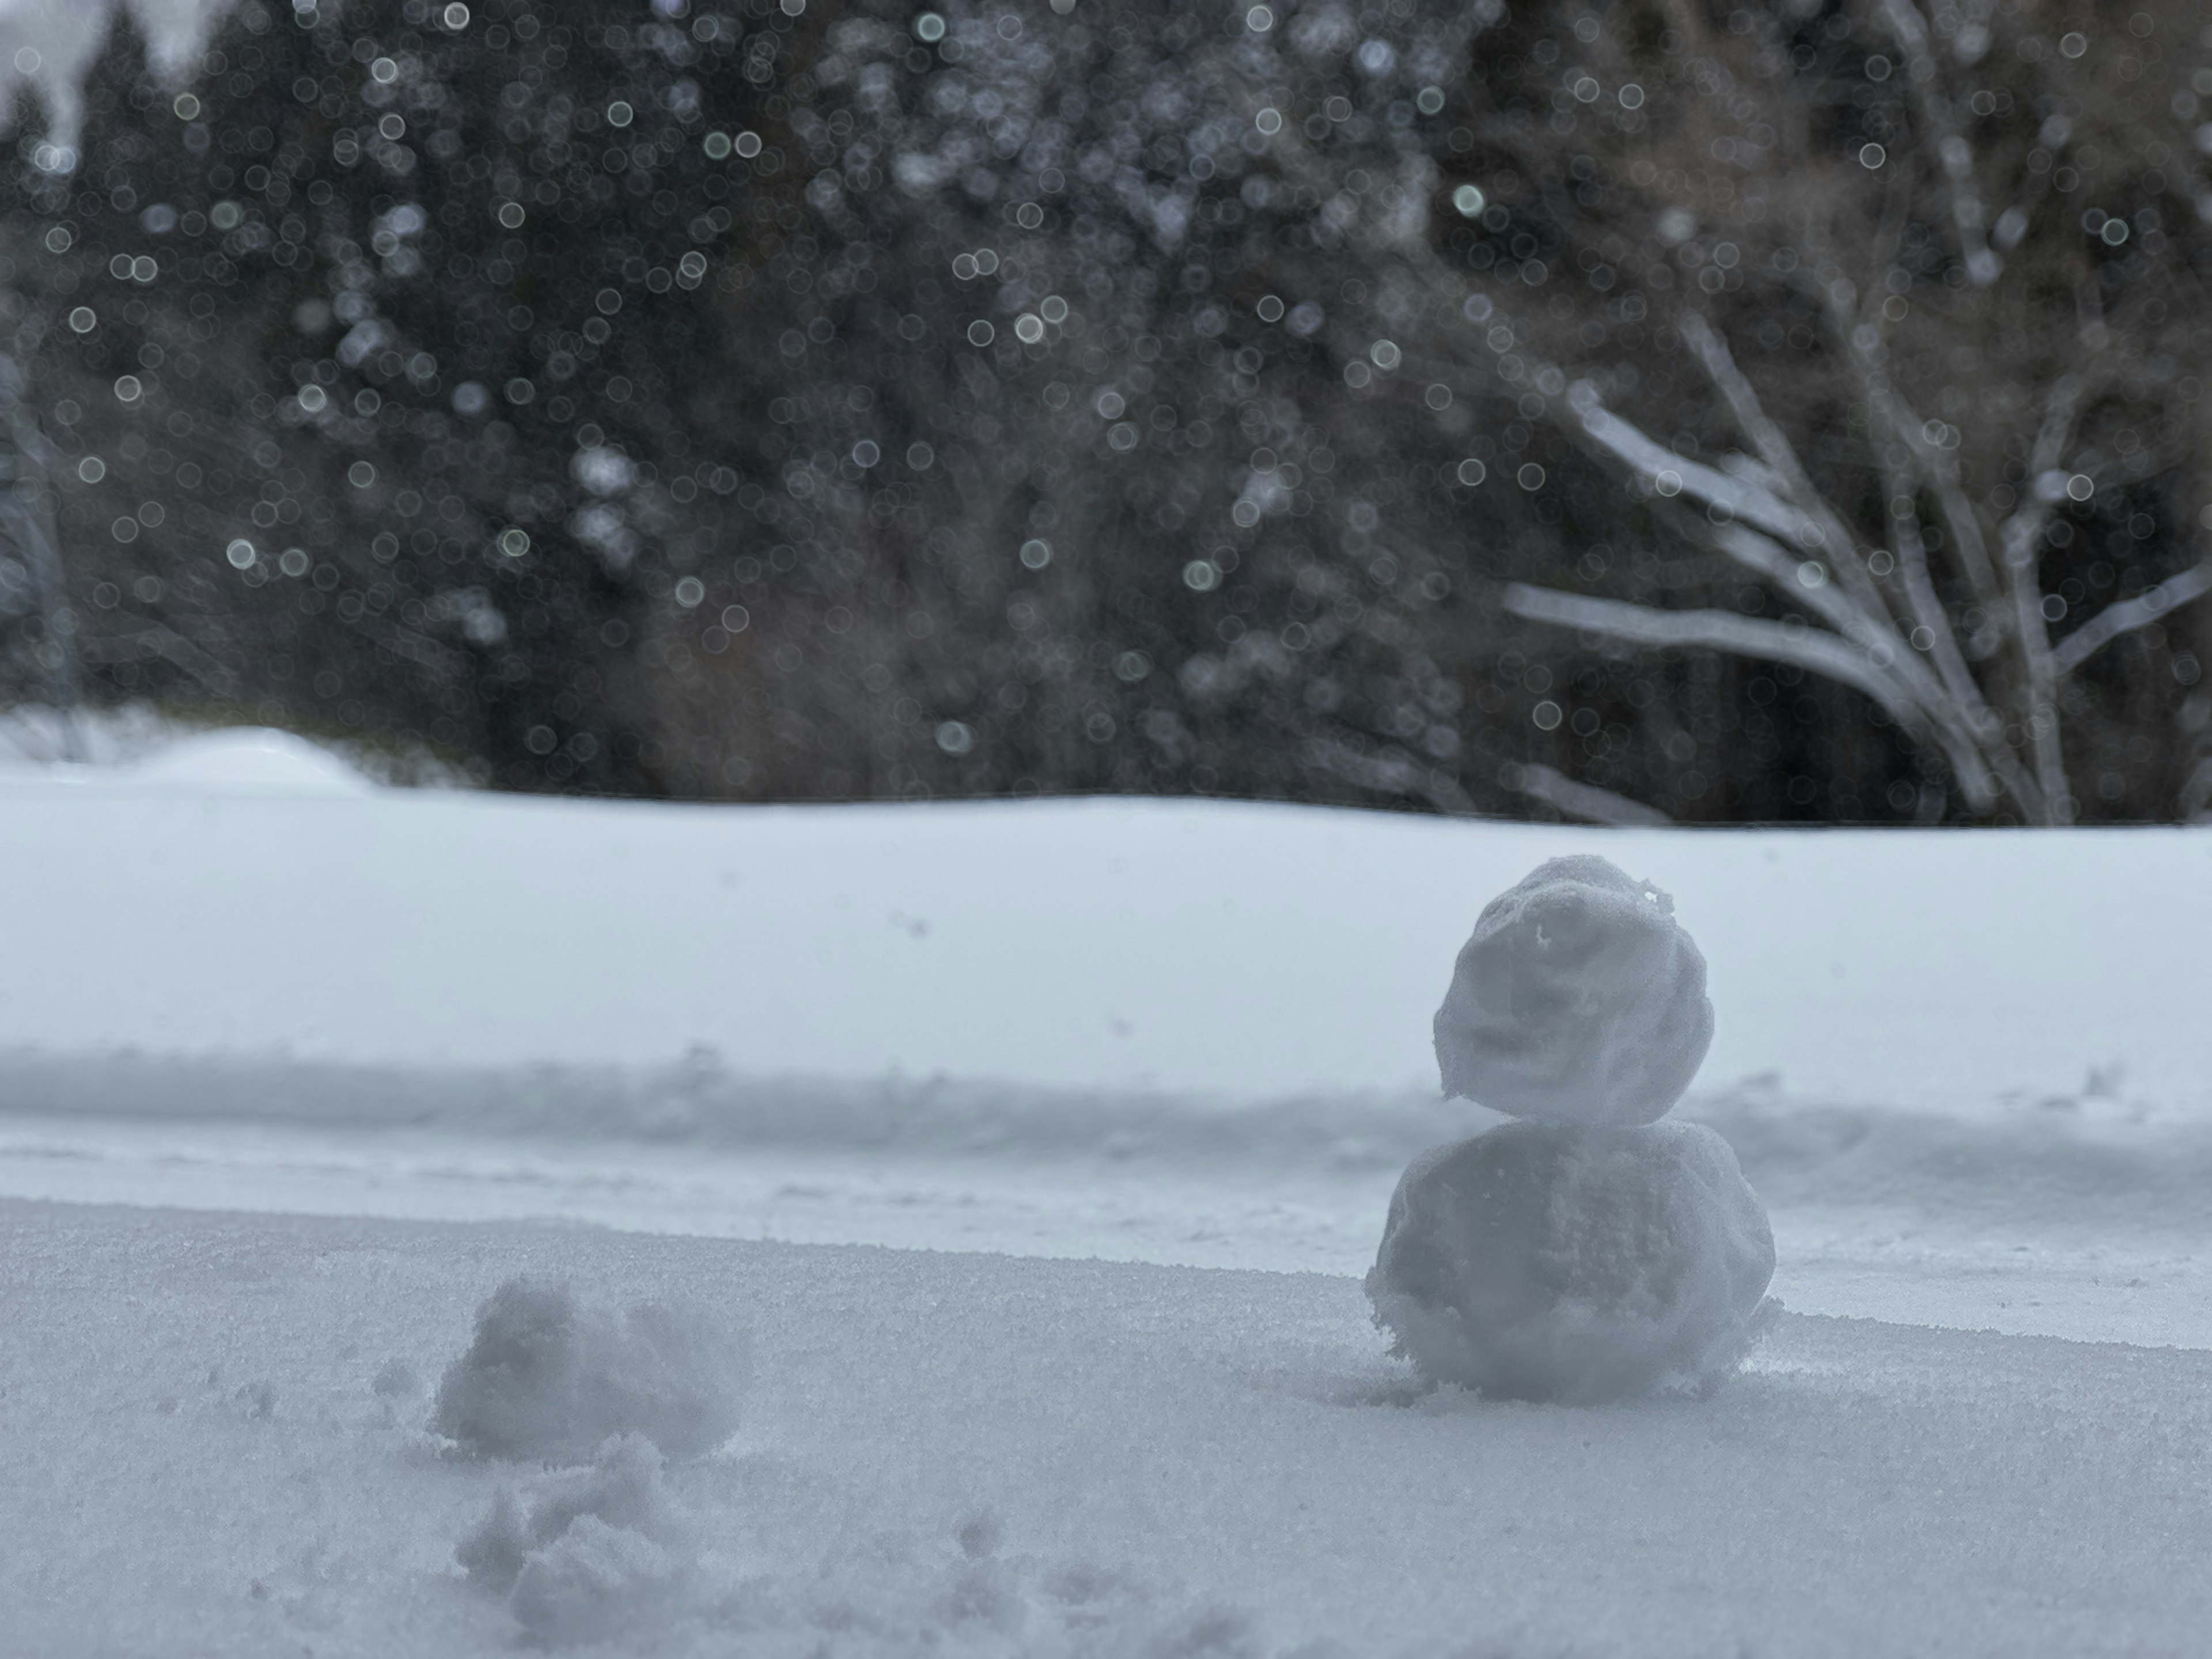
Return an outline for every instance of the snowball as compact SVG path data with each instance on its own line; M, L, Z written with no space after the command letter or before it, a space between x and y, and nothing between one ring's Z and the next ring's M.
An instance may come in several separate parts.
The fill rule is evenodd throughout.
M1425 1376L1495 1395L1585 1403L1668 1387L1711 1388L1729 1376L1753 1339L1775 1258L1768 1220L1725 1140L1704 1126L1676 1123L1601 1129L1518 1121L1423 1155L1408 1168L1393 1198L1377 1261L1365 1283L1376 1320Z
M694 1455L712 1449L734 1431L745 1367L742 1346L702 1315L647 1303L623 1312L578 1304L567 1287L515 1278L501 1285L479 1309L472 1346L447 1368L441 1384L431 1426L475 1455L580 1463L608 1437L635 1430L670 1456Z
M1486 908L1457 959L1453 981L1433 1021L1435 1045L1444 1091L1510 1115L1565 1123L1632 1125L1659 1119L1680 1097L1705 1058L1714 1030L1704 957L1674 917L1671 897L1592 854L1547 861Z

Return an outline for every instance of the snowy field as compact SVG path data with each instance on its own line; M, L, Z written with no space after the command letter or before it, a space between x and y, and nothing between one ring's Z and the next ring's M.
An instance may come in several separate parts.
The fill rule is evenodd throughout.
M680 809L381 791L287 742L230 738L121 766L0 773L0 845L20 878L1 893L0 1279L0 1652L473 1652L537 1641L722 1653L1548 1653L2190 1652L2204 1629L2212 1383L2212 1023L2203 1019L2212 833L1606 833L1224 805L1091 802L901 809ZM1427 1021L1481 903L1547 856L1593 849L1663 884L1709 958L1719 1033L1681 1113L1722 1131L1773 1215L1782 1316L1741 1378L1716 1397L1577 1411L1422 1393L1368 1322L1360 1289L1395 1173L1413 1154L1492 1120L1436 1097ZM453 1557L503 1484L527 1507L572 1477L456 1453L431 1431L431 1394L493 1287L526 1270L612 1302L680 1297L750 1329L753 1377L736 1437L654 1476L659 1527L544 1544L552 1601L471 1580Z

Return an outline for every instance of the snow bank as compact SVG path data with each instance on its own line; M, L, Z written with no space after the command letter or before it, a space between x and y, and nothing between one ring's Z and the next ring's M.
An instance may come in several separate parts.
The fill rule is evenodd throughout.
M1435 1046L1444 1091L1517 1116L1592 1126L1649 1124L1678 1101L1705 1058L1715 1029L1704 957L1674 916L1673 900L1650 883L1632 880L1601 856L1581 854L1548 860L1486 906L1456 961L1453 980L1434 1021Z
M1124 800L817 808L684 807L386 790L350 799L19 785L0 793L0 850L41 879L0 887L0 1046L299 1054L370 1064L645 1066L709 1044L746 1076L994 1080L1024 1087L1259 1099L1428 1089L1438 980L1487 901L1546 858L1595 853L1664 886L1693 922L1721 1018L1705 1086L1774 1070L1800 1095L1921 1108L2071 1088L2090 1070L2126 1061L2134 1089L2169 1103L2212 1106L2212 1023L2200 1018L2195 940L2212 934L2212 834L2200 830L2033 833L1601 831L1224 803Z
M471 1455L573 1463L584 1461L610 1437L640 1434L668 1456L695 1456L720 1443L735 1430L744 1374L744 1346L702 1312L647 1302L617 1313L577 1299L567 1285L516 1278L502 1284L478 1310L471 1346L447 1368L438 1392L431 1426Z
M1156 1170L1192 1175L1369 1178L1393 1174L1419 1153L1501 1121L1492 1113L1426 1091L1316 1092L1261 1102L1159 1091L1085 1091L950 1080L748 1078L703 1053L667 1066L420 1069L305 1061L278 1056L58 1055L0 1050L0 1189L40 1196L46 1176L104 1156L100 1122L140 1119L179 1127L226 1122L398 1132L424 1139L440 1131L531 1148L637 1142L650 1147L863 1154L881 1170L947 1158L1018 1171L1049 1162L1056 1180ZM1689 1096L1675 1115L1717 1128L1769 1205L1877 1205L1963 1218L2212 1227L2212 1119L2142 1097L2126 1078L2101 1075L2059 1092L1957 1102L1952 1110L1910 1110L1861 1097L1809 1098L1767 1077ZM370 1136L357 1145L363 1168L387 1182L401 1178ZM187 1144L166 1133L149 1142L148 1155L180 1164ZM269 1207L233 1183L226 1206ZM205 1158L222 1157L220 1136L193 1144ZM313 1152L317 1162L342 1158L345 1148L334 1142ZM299 1172L281 1169L259 1178L296 1184Z

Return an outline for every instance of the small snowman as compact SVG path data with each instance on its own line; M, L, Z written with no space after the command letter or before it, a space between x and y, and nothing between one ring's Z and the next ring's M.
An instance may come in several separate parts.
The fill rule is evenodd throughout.
M1662 891L1593 855L1549 860L1484 909L1433 1024L1443 1089L1516 1120L1417 1158L1398 1183L1367 1291L1376 1322L1425 1376L1498 1396L1585 1404L1670 1388L1705 1393L1731 1376L1756 1335L1775 1258L1769 1221L1725 1140L1702 1125L1661 1121L1702 1063L1714 1030L1704 959Z

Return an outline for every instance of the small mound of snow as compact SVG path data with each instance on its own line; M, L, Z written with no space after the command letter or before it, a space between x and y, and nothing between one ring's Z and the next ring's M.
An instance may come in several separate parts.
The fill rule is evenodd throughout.
M579 1517L556 1541L530 1554L509 1597L510 1608L526 1633L541 1643L562 1645L601 1640L625 1631L633 1632L669 1616L682 1579L681 1566L667 1550L638 1532L587 1516Z
M1500 1396L1586 1404L1673 1386L1709 1390L1732 1373L1753 1340L1776 1257L1769 1223L1724 1139L1705 1127L1679 1122L1607 1130L1518 1121L1423 1155L1407 1170L1391 1202L1380 1252L1365 1284L1376 1322L1425 1376Z
M456 1559L476 1585L507 1597L509 1607L527 1634L547 1645L587 1642L659 1621L673 1611L688 1564L672 1547L678 1537L661 1481L663 1458L641 1434L609 1438L590 1467L551 1476L525 1520L513 1492L501 1488L488 1515L456 1547Z
M173 742L132 766L130 775L139 781L180 790L321 797L356 797L372 793L375 786L338 757L292 733L277 729L248 727L206 732Z
M471 1346L448 1367L441 1383L431 1426L472 1455L574 1464L587 1459L607 1437L635 1431L671 1457L693 1456L711 1449L734 1431L746 1370L744 1345L738 1337L699 1311L646 1303L621 1312L579 1303L567 1286L517 1278L503 1283L479 1309Z
M1705 1058L1714 1032L1704 957L1673 915L1672 898L1648 883L1633 880L1602 857L1583 854L1549 860L1486 907L1456 963L1453 981L1433 1022L1435 1046L1444 1091L1510 1115L1566 1123L1631 1125L1655 1121L1678 1101Z

